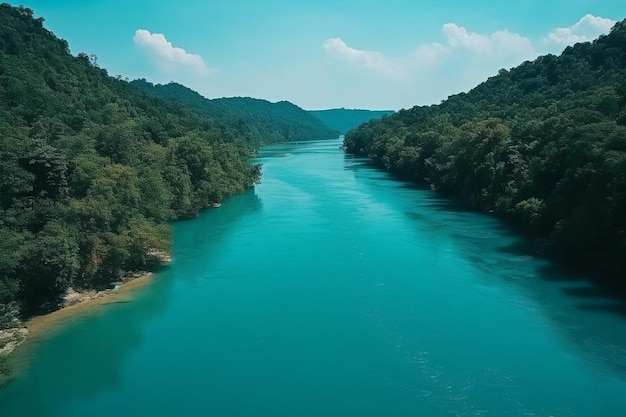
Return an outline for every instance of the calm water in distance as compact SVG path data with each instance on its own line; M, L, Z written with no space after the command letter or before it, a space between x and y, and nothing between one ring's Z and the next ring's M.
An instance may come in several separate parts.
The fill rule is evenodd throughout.
M258 158L264 165L263 183L254 190L227 200L221 208L205 211L200 218L174 224L174 262L132 302L112 305L102 312L85 317L34 347L35 359L22 376L0 392L0 417L196 416L626 416L626 317L619 301L601 298L583 281L568 281L551 263L528 256L525 241L496 219L463 211L430 191L416 189L341 152L338 140L266 147Z

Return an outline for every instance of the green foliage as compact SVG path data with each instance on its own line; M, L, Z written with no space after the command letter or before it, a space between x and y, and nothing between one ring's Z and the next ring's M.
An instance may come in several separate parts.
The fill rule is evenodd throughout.
M20 254L20 264L17 269L20 287L19 296L25 312L34 312L42 305L58 302L76 276L80 267L80 260L78 254L78 244L75 236L67 230L66 225L55 221L51 219L40 232L31 236L18 250Z
M171 237L167 222L177 218L197 215L199 210L252 186L260 177L260 166L248 163L257 144L263 142L265 133L270 132L278 140L293 138L273 130L285 128L284 120L274 121L288 104L271 105L283 110L264 113L265 123L247 120L248 112L228 109L230 120L216 111L191 109L144 92L129 83L108 76L105 70L98 68L96 57L81 53L76 57L70 56L67 42L58 39L42 25L43 19L34 19L30 9L2 4L0 8L0 328L8 326L15 315L29 315L44 309L54 309L68 287L100 287L120 278L126 271L152 269L159 265L170 249ZM329 130L319 123L297 127L314 135ZM248 104L253 107L261 104L253 101Z
M170 83L166 85L154 85L144 80L134 80L131 84L152 95L178 103L193 111L214 121L219 128L221 135L232 139L241 138L249 145L255 147L279 142L334 138L340 135L336 128L331 129L317 118L294 104L284 101L272 103L265 100L243 97L212 99L207 99L196 92L176 83Z
M508 71L503 70L469 92L452 96L439 105L418 107L363 124L346 135L344 144L349 152L369 157L373 163L405 178L428 183L433 188L450 192L464 200L470 207L504 216L534 235L546 238L550 252L566 263L577 267L615 286L626 287L626 119L626 20L615 26L609 35L601 37L593 43L582 43L566 49L561 56L547 55Z

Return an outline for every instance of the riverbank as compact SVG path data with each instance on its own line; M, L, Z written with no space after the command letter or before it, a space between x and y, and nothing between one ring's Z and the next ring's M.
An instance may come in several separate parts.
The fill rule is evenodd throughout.
M48 314L32 318L26 322L26 328L29 330L28 339L32 339L48 335L49 333L59 329L77 319L82 317L86 314L96 312L100 309L109 304L132 301L132 296L134 292L150 283L154 279L154 274L150 272L145 272L140 275L134 276L128 281L117 283L114 288L102 291L90 291L83 293L69 293L66 297L71 303L60 309Z
M69 324L90 314L95 314L110 304L131 302L136 292L151 283L154 278L154 272L143 272L130 275L110 289L99 291L91 290L83 292L69 290L64 299L64 307L47 314L31 318L21 326L0 331L0 386L12 378L28 361L29 346L35 344L42 339L53 336L56 332L64 328Z

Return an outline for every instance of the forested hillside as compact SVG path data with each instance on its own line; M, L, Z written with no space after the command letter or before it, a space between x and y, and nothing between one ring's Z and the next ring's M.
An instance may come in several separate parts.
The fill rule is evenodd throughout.
M367 123L348 133L344 141L348 152L369 157L374 164L409 179L428 184L433 188L453 193L473 208L505 216L533 235L546 238L548 252L570 265L616 287L626 288L626 20L613 27L610 34L590 43L582 43L566 49L561 56L546 55L508 71L504 70L467 93L451 96L439 105L412 108L383 119Z
M169 220L196 215L199 210L253 185L260 178L260 167L248 163L252 152L249 138L227 130L208 117L200 117L181 106L155 98L122 81L108 76L105 70L98 68L94 58L84 54L74 57L69 53L68 44L44 28L42 18L35 19L30 9L2 4L0 8L0 329L9 325L14 317L54 308L69 287L88 288L104 286L130 270L145 270L157 265L170 246Z
M315 110L308 111L322 121L325 124L331 128L336 130L343 134L347 133L350 130L357 127L361 124L374 119L378 119L396 113L392 110L373 110L351 109L339 108L341 109Z
M134 80L131 84L149 93L161 98L172 100L183 105L187 108L192 109L202 115L210 117L215 120L222 131L235 135L245 137L252 145L256 146L280 142L319 139L336 138L340 133L328 127L318 119L294 104L284 101L273 103L265 100L239 97L231 98L209 99L186 87L176 83L170 83L166 85L154 85L144 80Z

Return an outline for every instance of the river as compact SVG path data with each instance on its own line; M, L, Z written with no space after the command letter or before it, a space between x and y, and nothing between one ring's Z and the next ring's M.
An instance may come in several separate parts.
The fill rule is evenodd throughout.
M264 165L263 182L254 189L225 201L221 208L204 211L200 218L174 223L174 262L128 303L113 304L69 324L61 330L28 346L30 364L15 381L0 390L1 417L195 416L620 416L626 415L626 314L623 302L602 296L583 279L572 279L548 261L531 256L532 246L496 218L464 211L451 201L393 178L342 152L337 140L265 147L258 158Z

